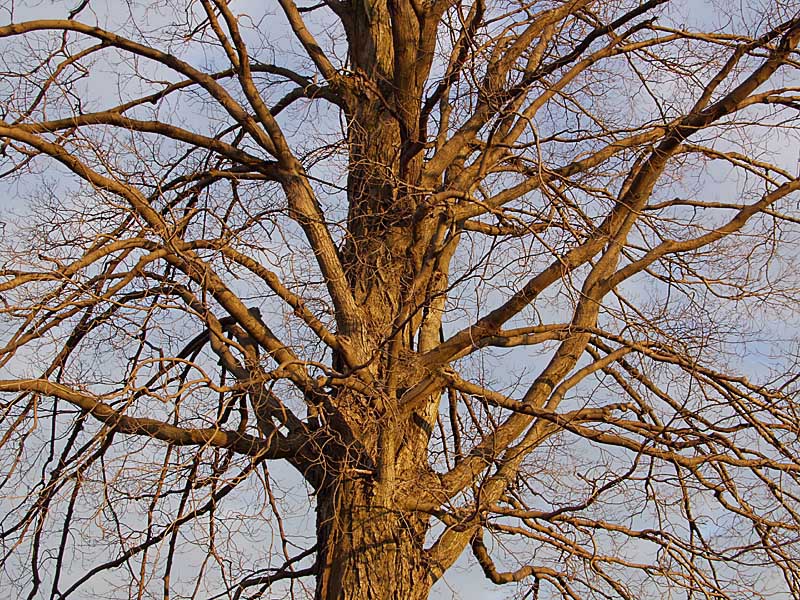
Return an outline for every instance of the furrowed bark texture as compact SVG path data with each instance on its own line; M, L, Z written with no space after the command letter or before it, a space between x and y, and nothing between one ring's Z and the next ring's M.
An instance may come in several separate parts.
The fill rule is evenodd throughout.
M104 579L110 597L210 598L313 597L317 600L424 600L455 561L465 560L494 584L519 584L518 596L569 600L657 598L680 591L718 600L800 596L800 447L796 307L800 301L796 165L779 144L800 143L799 18L791 2L770 0L710 24L673 0L364 0L278 1L277 8L230 0L131 2L129 16L104 15L88 1L54 19L0 22L0 184L37 198L0 215L0 589L10 580L21 597L75 599ZM204 554L198 573L173 572L173 565ZM87 548L91 567L82 574L69 561ZM65 180L45 195L44 174ZM297 514L315 513L314 531Z
M345 271L361 313L357 319L338 319L355 327L345 333L371 363L366 367L374 378L375 396L349 393L336 398L336 410L358 434L359 448L341 448L345 459L329 473L317 497L317 531L320 548L317 594L318 600L427 598L431 582L422 550L429 519L398 510L394 505L396 489L411 489L423 479L427 468L427 447L440 394L432 394L419 410L402 417L396 413L398 398L425 377L410 358L423 346L438 343L441 317L433 297L444 288L446 261L435 261L442 251L436 237L442 227L442 217L426 205L428 195L420 191L422 155L406 151L416 142L420 104L419 99L426 72L418 80L417 68L430 64L430 57L418 56L420 25L408 1L362 3L355 9L349 37L355 76L360 83L351 93L348 115L349 174L347 188L349 204L347 237L342 253ZM361 452L372 459L352 461L352 452ZM353 472L352 464L365 464L367 473Z
M321 492L317 500L317 535L323 547L318 556L318 571L316 597L321 600L378 600L403 598L411 600L428 598L429 590L427 570L423 560L422 544L427 526L426 521L408 514L402 514L391 507L391 500L383 496L371 482L362 479L341 482L335 488Z

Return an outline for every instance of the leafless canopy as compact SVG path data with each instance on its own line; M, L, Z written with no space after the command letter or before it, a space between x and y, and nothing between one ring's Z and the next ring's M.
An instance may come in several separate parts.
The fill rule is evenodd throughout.
M554 0L325 0L308 4L210 1L74 2L6 2L0 13L0 541L0 583L12 598L212 598L423 599L479 575L525 598L800 598L800 408L797 360L800 108L798 1Z

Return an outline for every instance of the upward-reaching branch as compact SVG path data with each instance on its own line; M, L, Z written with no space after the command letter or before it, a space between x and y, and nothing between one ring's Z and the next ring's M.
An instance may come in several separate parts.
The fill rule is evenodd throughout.
M795 310L800 298L796 164L790 155L798 138L797 55L800 21L784 1L719 17L669 1L326 0L301 5L281 0L278 22L264 6L221 0L151 5L128 2L123 16L84 3L64 18L1 24L0 181L13 202L0 215L0 507L0 584L23 596L77 597L88 589L114 597L296 595L300 585L317 600L424 600L469 545L473 567L496 584L529 586L520 592L568 600L655 597L680 591L726 600L800 591L800 477ZM178 563L188 555L199 567L178 577ZM79 569L69 558L80 554L90 566ZM120 567L130 576L105 577Z

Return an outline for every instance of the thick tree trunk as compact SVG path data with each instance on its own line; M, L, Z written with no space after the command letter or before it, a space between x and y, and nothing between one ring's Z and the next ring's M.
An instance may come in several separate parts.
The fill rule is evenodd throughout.
M428 598L430 583L423 557L426 522L420 518L388 508L385 496L372 478L364 477L336 483L317 496L318 569L316 600L420 600Z
M398 418L397 399L425 376L414 364L426 320L438 340L440 316L434 297L447 280L443 268L426 268L440 219L428 204L430 194L419 187L423 155L403 152L405 148L417 140L419 98L425 77L417 75L419 27L412 5L404 0L352 2L352 23L349 29L352 69L362 83L348 101L348 147L349 153L347 234L340 256L360 314L337 316L337 325L364 361L360 368L371 372L371 393L355 394L346 390L331 399L344 430L322 416L338 454L323 469L317 492L317 600L415 600L428 598L431 581L423 547L430 519L397 509L398 490L412 490L423 479L427 446L438 400L435 396L421 411ZM334 367L347 373L342 357L334 356Z

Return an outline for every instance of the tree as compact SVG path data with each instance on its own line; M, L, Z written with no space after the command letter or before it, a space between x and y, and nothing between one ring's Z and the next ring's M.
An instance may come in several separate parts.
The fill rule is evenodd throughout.
M305 6L282 0L273 8L220 1L128 4L124 15L104 12L86 0L73 9L9 6L2 27L1 142L6 205L2 217L2 512L3 581L25 597L204 597L427 598L433 585L463 555L494 584L512 583L526 598L800 597L800 442L796 335L798 207L797 149L799 5L775 0L725 14L725 7L659 0L326 0ZM316 525L291 524L282 515L304 501ZM288 491L288 463L304 485Z

